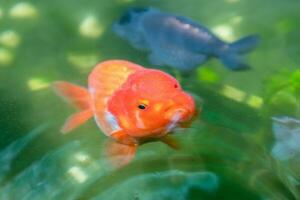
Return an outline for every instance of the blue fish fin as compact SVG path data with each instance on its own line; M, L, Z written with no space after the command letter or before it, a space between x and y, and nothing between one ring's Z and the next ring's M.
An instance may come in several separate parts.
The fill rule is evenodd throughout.
M201 65L205 62L206 62L208 57L206 55L202 54L198 54L197 57L197 66Z
M183 55L179 55L174 59L175 61L172 66L183 71L190 71L198 67L204 63L207 59L208 58L207 56L203 54L189 53L184 53Z
M250 35L245 37L244 37L230 44L229 45L229 51L233 53L242 54L246 53L252 50L258 45L259 41L259 36L257 35Z
M250 66L245 63L244 62L241 56L241 54L247 53L248 52L255 48L258 44L259 40L259 36L257 35L251 35L242 38L230 44L228 50L225 54L220 56L222 63L230 69L233 70L245 70L250 68Z
M225 55L220 57L221 60L223 64L227 67L232 70L239 71L246 70L250 68L250 66L245 63L244 62L242 58L236 54L227 54Z

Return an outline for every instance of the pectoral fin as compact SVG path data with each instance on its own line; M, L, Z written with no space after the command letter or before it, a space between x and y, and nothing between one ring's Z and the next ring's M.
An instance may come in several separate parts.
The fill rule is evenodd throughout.
M128 164L134 157L136 153L137 145L127 145L123 144L113 141L109 141L106 147L106 155L110 164L117 168L120 168Z
M184 128L189 128L191 126L192 122L193 121L187 121L189 122L184 122L179 124L179 127Z
M180 145L179 145L178 141L171 136L169 135L167 135L163 137L162 136L161 141L170 147L176 150L179 150L180 149Z
M111 136L114 139L118 142L124 144L128 145L132 145L133 146L138 144L137 140L130 136L122 130L118 130L118 131L113 132Z

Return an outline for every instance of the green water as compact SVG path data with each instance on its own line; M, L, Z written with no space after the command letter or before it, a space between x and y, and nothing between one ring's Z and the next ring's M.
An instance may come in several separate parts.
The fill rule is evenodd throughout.
M277 199L300 199L300 159L299 154L287 161L275 160L270 153L275 141L271 127L271 117L275 115L286 115L300 119L300 27L300 0L190 0L184 1L172 0L96 0L86 1L80 0L26 1L0 0L0 195L0 199L141 199ZM181 15L187 16L206 25L222 38L231 41L251 33L258 33L261 37L261 43L255 51L247 56L247 61L253 68L245 72L233 72L226 69L216 60L211 60L191 74L183 75L173 69L161 68L177 77L181 82L183 88L193 94L198 103L203 105L203 111L189 129L176 131L175 137L180 141L182 149L175 151L160 143L149 143L140 147L136 157L130 165L118 170L112 169L106 162L103 152L107 138L99 131L93 119L69 135L60 135L59 129L65 119L74 109L60 100L49 87L51 81L64 80L86 86L87 76L95 63L109 59L126 59L149 67L146 54L129 47L128 43L115 36L110 29L112 22L118 18L125 8L137 6L152 6Z

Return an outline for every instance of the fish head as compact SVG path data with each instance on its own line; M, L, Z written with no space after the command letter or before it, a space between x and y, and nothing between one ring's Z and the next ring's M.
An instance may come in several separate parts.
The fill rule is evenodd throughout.
M119 98L119 110L123 110L123 115L115 112L115 116L118 118L123 129L127 129L128 134L134 137L153 137L164 134L171 131L173 129L180 123L190 121L195 113L195 104L194 99L190 95L183 91L177 80L171 76L159 70L143 70L129 76L127 81L117 93L115 99Z
M139 43L139 42L144 40L143 37L141 30L141 23L143 16L152 10L152 8L128 8L124 13L118 20L114 23L112 28L114 33L120 37L129 41L130 43L134 44Z

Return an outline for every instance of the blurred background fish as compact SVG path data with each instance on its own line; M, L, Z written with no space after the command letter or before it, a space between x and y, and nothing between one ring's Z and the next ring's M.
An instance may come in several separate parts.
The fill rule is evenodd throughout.
M278 117L273 117L273 131L276 141L276 142L272 149L272 154L276 159L281 160L288 160L296 156L300 151L300 120L292 118L292 117L285 116L282 116Z
M241 57L244 54L248 52L257 46L259 38L257 35L251 35L240 39L232 43L228 43L220 39L216 36L206 27L186 17L179 16L168 13L162 12L154 8L150 7L148 8L131 8L127 10L113 26L113 30L117 35L126 40L134 47L137 49L147 51L149 52L149 61L151 64L160 66L167 65L185 71L191 70L204 63L207 59L212 57L219 58L226 67L232 70L241 70L248 69L249 65L245 63Z

